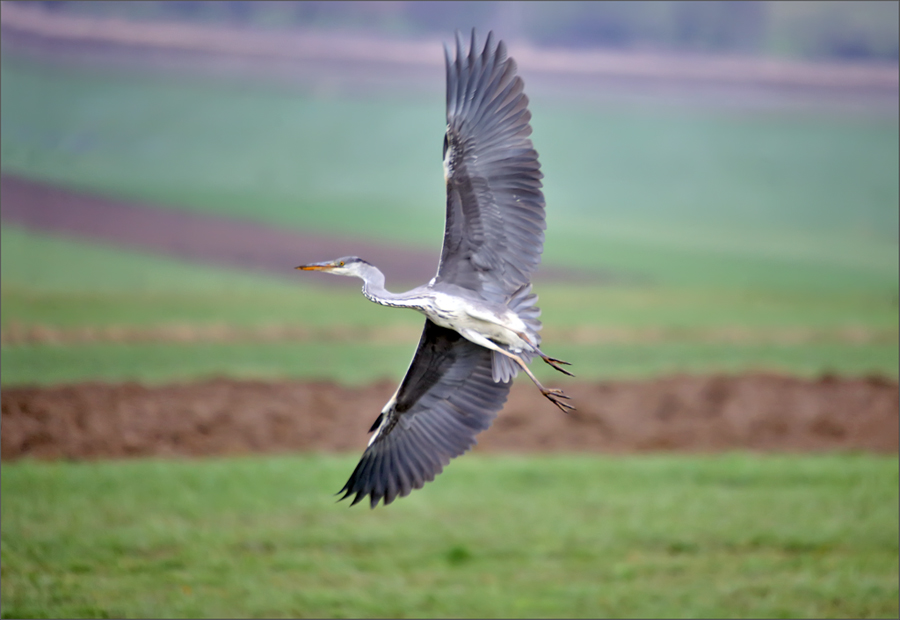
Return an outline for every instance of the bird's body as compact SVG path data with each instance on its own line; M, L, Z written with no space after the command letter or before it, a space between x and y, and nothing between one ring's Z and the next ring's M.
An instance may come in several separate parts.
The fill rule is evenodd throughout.
M456 330L469 340L477 341L467 335L478 334L493 341L499 345L505 345L517 353L529 345L518 334L522 334L527 328L524 322L506 306L469 298L460 294L430 290L429 305L415 308L439 326Z
M406 307L419 311L438 326L456 330L466 338L466 334L479 334L515 352L531 349L528 342L535 342L537 335L508 305L489 301L480 298L470 290L451 284L444 284L439 291L431 284L413 289L402 294L391 294L381 287L376 289L367 283L363 288L363 295L376 303L393 307ZM523 339L528 331L532 331L531 338Z
M515 63L507 58L502 41L495 46L490 33L480 54L476 49L474 30L468 56L458 36L456 59L447 51L447 126L443 157L447 194L446 221L441 262L436 276L427 284L402 293L388 292L382 271L356 256L298 267L362 278L364 296L381 305L413 309L426 315L425 328L407 374L369 431L374 432L366 451L344 488L344 498L355 493L353 505L369 494L373 508L382 498L386 504L429 481L453 458L471 448L477 434L488 427L505 402L513 378L522 369L549 400L563 411L571 408L561 390L544 388L526 365L536 355L562 373L565 362L546 356L540 349L537 297L531 293L531 275L540 262L545 224L539 165L530 138L530 119L521 79L515 75Z

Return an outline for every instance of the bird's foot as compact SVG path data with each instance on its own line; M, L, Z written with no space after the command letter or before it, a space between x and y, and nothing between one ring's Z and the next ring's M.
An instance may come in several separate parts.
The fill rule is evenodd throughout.
M571 365L570 363L565 361L550 357L542 354L541 356L544 362L551 366L556 370L566 375L574 377L574 374L564 369L559 367L559 365Z
M563 401L571 399L566 395L560 389L550 388L551 389L541 388L541 393L564 413L568 413L569 410L575 410L575 407Z

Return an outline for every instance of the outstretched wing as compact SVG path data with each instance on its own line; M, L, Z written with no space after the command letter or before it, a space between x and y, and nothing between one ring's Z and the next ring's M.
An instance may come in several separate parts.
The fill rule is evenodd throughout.
M488 299L502 301L528 281L540 262L546 224L539 161L531 141L530 113L521 78L516 75L516 63L507 56L503 42L495 43L490 32L482 52L477 53L474 28L469 53L465 56L463 40L457 32L457 52L454 60L445 46L447 93L447 130L444 143L444 163L447 191L446 221L441 261L435 281L451 283L480 292Z
M488 428L507 399L511 382L496 383L492 380L490 351L466 340L455 331L426 320L418 348L404 379L371 430L376 431L356 468L340 492L343 499L355 494L352 506L369 495L373 509L383 497L385 505L434 479L453 458L464 453L476 442L475 435Z

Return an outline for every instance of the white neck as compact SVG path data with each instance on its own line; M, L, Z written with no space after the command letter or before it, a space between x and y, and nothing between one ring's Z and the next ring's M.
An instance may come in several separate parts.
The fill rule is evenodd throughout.
M369 264L361 263L356 269L355 275L365 281L361 291L369 300L382 305L393 307L403 307L417 309L422 309L422 299L415 289L404 293L394 293L389 291L384 287L385 281L385 275L376 267Z

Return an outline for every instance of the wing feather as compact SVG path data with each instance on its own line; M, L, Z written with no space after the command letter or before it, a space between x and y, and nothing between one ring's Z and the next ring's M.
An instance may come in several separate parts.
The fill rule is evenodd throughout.
M491 352L462 338L456 331L437 326L427 319L417 350L394 400L390 400L376 434L340 493L344 494L341 499L354 496L351 506L368 496L372 507L382 500L387 504L434 479L452 459L464 453L476 443L476 435L489 427L506 401L511 382L494 383L491 372Z
M521 78L517 76L515 62L506 56L506 47L489 33L483 49L479 54L474 29L468 52L461 36L457 32L455 57L445 48L447 84L447 130L444 143L445 168L447 179L447 203L444 239L440 265L435 281L455 284L480 293L489 300L503 301L530 279L540 262L546 224L539 161L531 141L530 113Z

